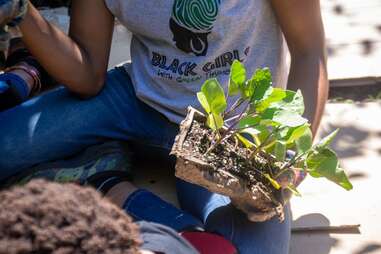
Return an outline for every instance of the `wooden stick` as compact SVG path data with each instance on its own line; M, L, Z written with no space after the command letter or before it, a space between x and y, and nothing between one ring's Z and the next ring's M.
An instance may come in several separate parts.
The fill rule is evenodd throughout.
M358 225L351 225L331 226L325 226L305 227L295 227L291 229L292 233L328 233L347 234L360 234L360 230L359 229L361 225L357 224Z

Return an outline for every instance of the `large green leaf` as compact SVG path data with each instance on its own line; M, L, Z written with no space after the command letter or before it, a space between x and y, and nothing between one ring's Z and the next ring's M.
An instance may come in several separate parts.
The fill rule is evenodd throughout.
M291 111L295 112L301 115L303 114L305 109L303 96L300 90L296 92L288 90L285 90L286 95L285 96L281 101L277 102L271 104L271 107L276 108L285 109L283 110Z
M240 120L238 124L238 128L241 129L249 127L253 127L259 124L261 120L262 119L258 116L246 116Z
M246 133L252 136L253 139L256 144L256 145L260 145L261 143L265 141L270 134L270 132L266 126L262 125L256 125L258 126L243 129L240 133Z
M317 150L326 148L332 143L336 136L339 131L339 129L337 129L330 134L324 138L314 146L315 150L316 148Z
M284 127L278 132L277 139L281 140L286 141L286 142L288 146L292 145L295 141L301 137L310 126L307 122L306 124L296 127Z
M285 110L277 108L268 108L261 114L259 115L264 119L268 119L280 124L283 128L283 126L292 127L297 127L305 124L309 121L308 120L304 118L298 113L293 111Z
M285 142L278 140L277 140L274 145L273 154L277 160L283 162L285 160L286 152L287 147Z
M351 190L353 187L343 169L340 169L337 156L334 151L328 148L323 148L318 151L314 150L307 156L306 164L307 163L308 170L311 176L316 177L324 177L333 182L339 185L347 190Z
M251 79L249 80L247 80L241 88L241 95L244 100L250 99L254 93L255 89L255 82Z
M249 83L253 84L250 86L254 87L254 91L251 91L250 97L252 101L258 101L263 99L265 95L267 90L271 87L272 83L272 78L270 70L268 68L265 68L261 69L257 69L255 73L252 78L249 82Z
M251 127L245 128L240 131L240 133L246 133L252 135L252 136L261 134L264 130L265 129L261 126L254 126L256 127Z
M207 124L211 129L215 131L223 127L224 121L221 115L222 114L218 114L210 113L207 117Z
M308 129L306 129L302 136L295 140L296 148L298 154L302 154L307 152L312 146L313 140L313 136L311 131L309 127Z
M205 106L203 103L206 104L205 99L207 103L209 108L209 112L216 114L220 114L224 112L226 110L227 104L223 88L221 86L217 80L215 79L210 79L205 82L201 88L201 93L205 96L198 95L199 101L201 97L202 102L200 101L201 105L203 106L206 111Z
M229 96L233 96L238 94L244 85L245 84L246 76L246 71L244 66L240 61L236 60L232 64L231 68L229 86L228 90L229 92Z
M281 101L283 99L286 97L286 91L282 89L278 88L272 88L270 87L266 93L269 92L268 97L265 93L264 98L264 99L255 104L255 111L258 112L262 112L268 108L272 103Z
M283 111L278 111L274 116L273 121L277 122L285 126L294 127L300 126L303 125L308 122L308 120L297 114L294 113L296 112L281 110Z
M200 92L198 92L197 95L198 100L201 105L204 109L207 114L210 114L211 112L211 108L207 99L204 93Z
M288 136L287 140L287 144L291 144L293 143L301 137L310 129L310 125L307 123L298 127L292 128L290 130L290 136Z

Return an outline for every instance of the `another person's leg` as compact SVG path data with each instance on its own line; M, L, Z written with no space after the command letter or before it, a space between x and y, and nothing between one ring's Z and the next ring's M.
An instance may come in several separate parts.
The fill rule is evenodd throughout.
M116 184L105 193L107 198L108 198L118 206L125 210L125 212L131 216L137 221L148 221L168 226L177 231L200 229L203 228L202 222L188 213L177 208L173 205L165 201L153 193L143 189L138 189L130 183L125 181L123 181ZM117 178L108 178L106 182L118 181Z
M230 199L224 196L210 192L203 188L180 180L177 181L177 189L179 201L182 208L202 220L205 224L205 229L210 232L214 232L222 235L233 243L238 249L240 254L285 254L289 252L290 230L290 217L289 206L287 209L284 222L280 223L276 218L266 222L260 223L251 222L247 219L246 215L230 204Z
M64 88L59 88L36 97L16 107L0 113L0 181L4 179L34 165L73 155L91 145L97 144L109 139L116 139L129 140L133 138L143 140L147 139L155 141L151 135L156 135L151 127L146 127L145 117L150 117L154 126L156 118L163 117L152 112L136 98L131 82L127 74L121 70L116 69L109 72L104 89L94 98L87 100L82 100L76 97ZM144 119L140 116L144 114Z

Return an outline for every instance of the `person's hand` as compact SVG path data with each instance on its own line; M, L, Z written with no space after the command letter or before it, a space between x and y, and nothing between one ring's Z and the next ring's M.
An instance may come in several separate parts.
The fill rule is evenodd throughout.
M299 194L296 189L302 182L305 178L306 178L307 174L304 170L300 169L292 169L282 174L276 179L282 189L282 197L284 201L284 203L287 203L291 198L293 194L295 194L299 195Z
M21 103L27 99L29 94L29 87L27 82L23 78L16 74L12 73L5 73L0 75L0 112L15 106Z
M284 213L283 208L289 201L294 194L298 194L296 189L305 178L307 174L304 170L295 168L284 172L278 176L275 180L280 185L281 189L280 194L277 198L280 202L276 208L270 200L267 204L262 201L258 203L258 200L247 198L231 198L233 205L237 208L244 212L247 216L249 220L256 222L260 222L268 220L274 217L274 216L278 216L281 221L284 219ZM292 151L287 151L287 156L289 160L296 154ZM273 209L262 209L266 207L274 207ZM258 199L263 200L263 196Z

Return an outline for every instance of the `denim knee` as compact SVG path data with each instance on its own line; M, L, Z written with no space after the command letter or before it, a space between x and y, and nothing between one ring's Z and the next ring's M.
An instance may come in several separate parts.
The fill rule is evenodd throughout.
M20 162L22 159L19 149L22 149L22 146L16 147L14 143L12 142L11 138L4 133L0 135L0 181L1 181L8 177L12 175L17 172L12 173L17 169L17 165L20 165Z
M210 232L214 232L222 235L236 246L240 254L287 254L289 250L289 246L291 231L289 207L286 206L285 221L281 222L276 218L265 222L250 222L245 214L234 207L234 206L230 204L218 208L209 215L205 224L205 229Z

